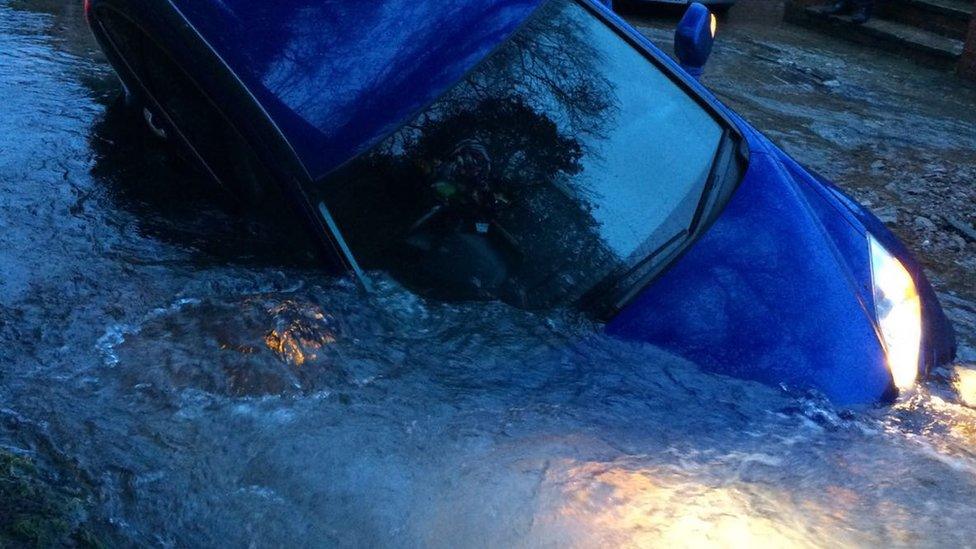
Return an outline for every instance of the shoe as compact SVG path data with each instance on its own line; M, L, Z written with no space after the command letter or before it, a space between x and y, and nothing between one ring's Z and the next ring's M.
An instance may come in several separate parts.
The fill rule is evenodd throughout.
M871 9L867 7L861 7L854 11L851 18L852 23L860 25L866 23L871 17Z
M839 15L848 13L852 10L852 6L850 0L839 0L824 8L821 12L827 15Z

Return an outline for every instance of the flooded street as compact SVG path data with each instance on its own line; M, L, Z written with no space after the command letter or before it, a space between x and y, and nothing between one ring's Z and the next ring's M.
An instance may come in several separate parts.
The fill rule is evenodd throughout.
M499 304L447 305L421 299L376 273L377 293L365 298L350 281L325 276L303 247L241 212L222 192L170 159L154 140L119 112L117 82L84 27L80 1L0 0L0 498L0 544L9 539L127 546L622 546L723 544L784 546L976 546L976 320L976 243L958 239L934 214L972 219L976 193L976 92L947 76L795 29L732 17L705 79L720 96L802 161L839 182L881 214L928 266L960 334L960 365L940 372L897 406L842 411L817 397L710 374L661 350L600 336L600 327L573 312L527 313ZM642 28L659 44L669 40L666 23L641 19Z

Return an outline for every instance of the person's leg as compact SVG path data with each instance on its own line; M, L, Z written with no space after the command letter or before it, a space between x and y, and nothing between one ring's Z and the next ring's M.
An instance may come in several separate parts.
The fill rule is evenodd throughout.
M874 0L853 0L852 22L859 24L863 24L869 20L872 14L874 5Z

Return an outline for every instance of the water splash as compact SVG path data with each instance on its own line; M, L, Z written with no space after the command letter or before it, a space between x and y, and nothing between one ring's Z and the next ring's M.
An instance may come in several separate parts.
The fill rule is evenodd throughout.
M102 336L97 340L95 347L103 356L104 365L113 366L119 364L119 358L115 351L116 347L124 343L127 336L140 333L142 326L151 321L181 310L186 307L200 304L200 300L195 298L182 298L165 307L155 308L147 313L137 322L129 324L115 324L107 328Z

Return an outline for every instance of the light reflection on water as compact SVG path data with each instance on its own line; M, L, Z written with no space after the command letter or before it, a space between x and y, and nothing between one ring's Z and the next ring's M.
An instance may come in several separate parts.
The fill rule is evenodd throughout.
M976 478L976 411L966 403L966 394L947 390L933 390L922 386L912 397L898 403L884 419L886 429L889 433L902 436L911 443L917 445L934 458L946 465ZM956 383L954 387L955 391L959 390L960 384Z
M318 358L317 352L325 346L335 342L336 337L330 326L334 322L316 306L288 301L271 306L269 312L275 320L275 326L265 335L265 345L285 361L300 368L307 360L314 360Z
M957 366L954 371L955 377L953 384L954 388L959 395L961 401L967 406L972 408L976 408L976 369Z
M553 522L570 524L576 539L591 541L593 546L605 544L630 547L661 545L672 547L692 547L706 543L729 547L770 547L835 545L838 540L812 539L804 535L812 515L836 528L836 523L825 510L814 504L794 501L790 496L770 487L701 484L690 471L663 471L641 468L639 462L635 465L592 463L575 464L565 469L566 485L558 496L563 502Z
M0 289L0 444L32 453L57 470L84 480L102 534L118 544L178 545L539 546L755 545L759 546L972 545L976 520L976 411L961 404L972 396L971 375L960 370L955 383L937 379L892 409L837 410L817 398L703 373L695 366L655 349L598 336L599 327L567 311L535 316L496 304L449 305L427 302L377 275L378 294L365 299L348 281L327 279L314 268L284 267L276 255L244 254L232 245L246 230L212 196L190 192L198 182L169 166L157 151L112 156L103 143L114 141L99 94L77 83L82 75L103 74L103 87L112 87L103 65L59 49L49 35L78 22L52 2L49 15L16 10L0 2L0 95L9 103L0 123L0 268L4 274ZM89 51L76 28L70 52ZM187 193L172 196L174 184L187 185Z

